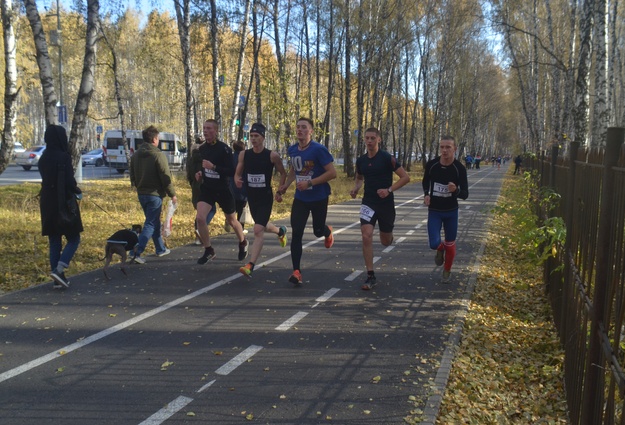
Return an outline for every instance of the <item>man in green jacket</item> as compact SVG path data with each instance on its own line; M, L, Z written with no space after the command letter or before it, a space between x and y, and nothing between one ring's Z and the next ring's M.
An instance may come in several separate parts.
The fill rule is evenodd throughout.
M156 127L150 126L143 131L143 142L131 158L129 170L130 174L131 185L137 189L138 198L145 215L145 221L139 239L139 243L135 249L133 261L142 265L146 261L141 256L150 238L153 240L157 256L165 256L171 252L166 247L162 238L160 221L163 199L167 194L176 205L177 200L167 159L158 147L159 143L159 132Z

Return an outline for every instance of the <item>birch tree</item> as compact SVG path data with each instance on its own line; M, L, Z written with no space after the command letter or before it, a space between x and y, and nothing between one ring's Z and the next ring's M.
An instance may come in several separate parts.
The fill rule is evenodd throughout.
M178 31L182 56L182 63L184 70L185 104L186 140L187 152L190 153L191 147L194 141L195 123L194 106L195 102L193 90L192 72L191 65L192 61L190 43L190 29L191 23L190 4L190 0L175 0L174 4L176 15ZM187 159L191 160L191 155L188 155Z
M15 32L15 13L11 0L2 0L1 7L3 34L5 67L4 110L4 124L2 132L2 136L0 152L0 174L6 169L13 152L16 133L17 107L17 97L20 91L17 85L16 43Z
M35 0L24 0L24 4L26 9L26 14L31 27L35 45L36 53L36 59L39 69L39 77L41 84L44 106L45 120L47 125L58 124L57 109L56 110L57 101L57 97L54 85L53 72L48 50L48 46L40 17Z
M95 81L96 49L97 38L99 31L99 0L87 0L87 24L85 38L85 51L80 85L75 105L69 138L69 148L72 155L74 169L79 164L81 157L79 150L79 141L83 139L90 102L94 91Z

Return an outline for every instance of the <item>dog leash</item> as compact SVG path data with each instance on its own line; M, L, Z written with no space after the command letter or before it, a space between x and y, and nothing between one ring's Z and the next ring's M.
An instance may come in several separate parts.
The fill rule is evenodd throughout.
M125 229L130 228L129 226L123 224L118 220L117 219L112 217L110 213L103 208L90 198L88 198L90 202L91 202L97 207L105 213L110 218L111 218L121 225L121 227Z

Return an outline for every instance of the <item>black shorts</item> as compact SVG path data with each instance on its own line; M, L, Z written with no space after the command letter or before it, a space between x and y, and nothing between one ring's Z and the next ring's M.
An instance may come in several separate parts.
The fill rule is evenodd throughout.
M394 202L378 204L374 203L367 203L363 201L360 212L360 221L361 225L369 224L375 226L377 221L380 232L389 233L393 231L396 214Z
M212 190L208 190L202 185L198 199L198 202L204 202L214 207L217 202L224 213L225 214L231 214L236 211L235 204L234 196L228 187L228 189L217 191Z
M258 198L248 196L248 203L250 210L252 216L255 224L261 225L265 227L269 221L271 215L273 203L273 193L268 194Z

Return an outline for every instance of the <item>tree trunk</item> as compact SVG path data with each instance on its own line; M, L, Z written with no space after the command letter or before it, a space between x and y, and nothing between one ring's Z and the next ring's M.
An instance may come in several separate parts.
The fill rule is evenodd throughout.
M329 14L330 16L328 27L329 25L328 41L329 39L328 68L328 78L327 93L325 114L322 126L324 138L324 146L329 149L331 108L334 89L334 77L337 60L335 57L334 16L334 8L330 8Z
M259 0L254 0L254 13L252 14L253 32L254 58L253 57L254 63L252 73L254 77L255 84L256 106L256 121L264 122L262 103L262 88L260 71L259 66L259 59L260 49L262 42L262 35L264 32L265 12L265 8L262 8L262 22L259 29L258 17L259 13Z
M584 0L583 13L580 29L581 29L580 40L580 51L578 65L578 73L576 83L576 93L575 108L573 118L575 130L575 141L580 143L580 146L587 145L587 138L589 110L589 83L591 63L592 45L592 35L593 31L595 2L594 0Z
M350 17L351 15L350 0L345 1L344 25L345 41L344 40L345 60L344 102L343 129L343 133L342 148L344 160L344 172L349 177L353 177L355 173L352 156L351 137L351 101L352 94L351 85L351 54L352 46Z
M221 124L222 120L220 95L219 72L219 44L218 21L216 0L210 0L211 8L210 26L211 38L212 60L212 73L214 101L214 119Z
M2 134L2 144L0 150L0 174L5 170L13 153L14 143L16 138L17 98L19 91L17 84L16 42L14 25L16 14L13 8L13 4L11 0L2 0L1 7L4 48L5 70L4 123Z
M191 146L194 142L195 124L193 86L191 64L190 35L191 16L190 13L190 0L182 0L182 2L176 1L174 3L177 21L178 32L182 56L182 62L184 70L185 102L186 143L187 152L190 153ZM189 161L192 155L187 155Z
M114 84L114 94L117 106L118 115L120 124L120 128L122 139L124 146L127 164L130 164L130 147L126 135L126 127L125 122L124 107L121 94L121 84L119 78L117 53L114 47L108 38L104 30L104 26L100 23L100 29L104 40L111 52L112 62L110 66L113 72Z
M247 31L251 4L251 0L245 0L245 6L243 18L240 26L241 38L240 42L236 76L235 79L233 104L232 105L232 116L230 124L230 140L241 140L246 119L245 114L247 108L246 104L250 101L247 96L245 100L244 105L240 105L241 95L242 71L245 58L245 50L247 42ZM240 115L240 124L238 133L237 135L236 122L240 107L244 107L244 113Z
M289 145L292 132L288 114L285 112L289 104L286 83L286 60L281 49L280 36L279 6L280 0L274 0L272 18L273 19L275 47L278 66L280 89L283 104L280 109L281 111L278 122L282 122L285 130L285 146ZM288 26L288 15L285 32L285 40L287 40ZM289 11L291 6L289 2Z
M58 118L56 106L57 104L57 97L54 86L53 71L48 51L47 42L35 0L24 0L27 17L29 21L33 35L36 51L36 56L42 88L46 125L58 124Z
M79 141L83 140L83 136L90 103L95 87L96 42L99 31L99 0L88 0L87 5L87 25L85 37L85 53L84 57L81 81L74 110L69 140L69 147L73 160L73 165L75 169L81 160L79 145Z
M594 27L595 35L593 44L593 48L595 56L595 64L594 68L595 76L595 80L593 102L593 112L592 129L591 146L606 146L607 131L610 120L610 111L608 102L607 83L607 22L606 18L608 11L607 0L596 0L595 24Z

